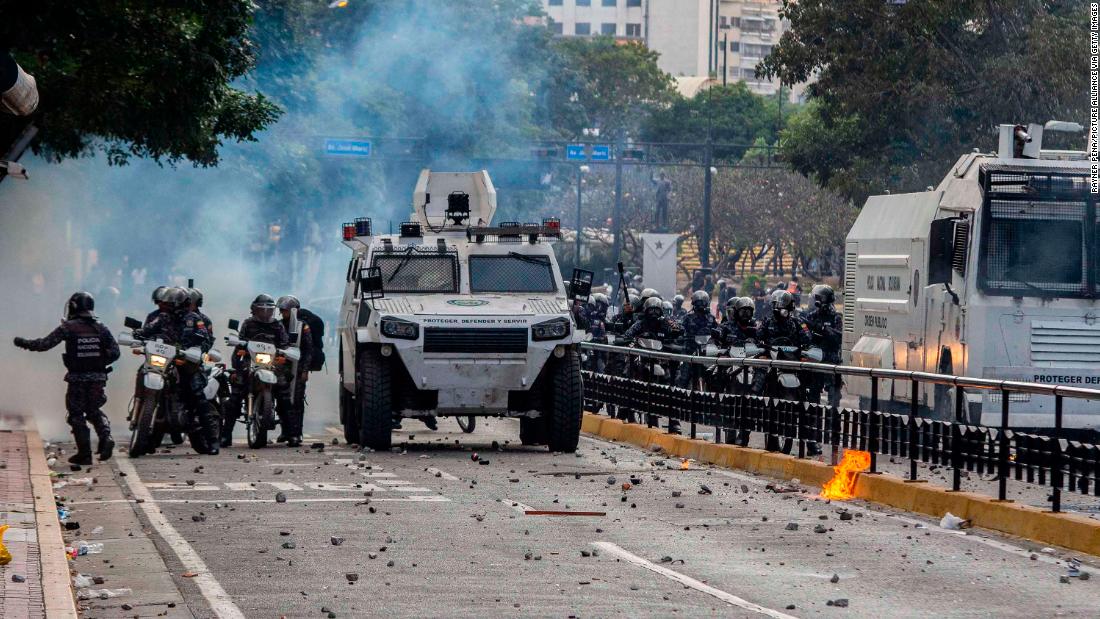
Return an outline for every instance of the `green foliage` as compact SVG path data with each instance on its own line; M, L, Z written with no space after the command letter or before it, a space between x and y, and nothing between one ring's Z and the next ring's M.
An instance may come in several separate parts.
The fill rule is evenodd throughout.
M200 166L216 165L221 142L254 140L256 132L276 120L279 109L262 95L235 89L229 84L253 68L254 54L248 35L254 6L248 0L182 1L170 3L153 3L111 0L103 2L47 3L3 2L0 6L0 36L23 67L37 79L41 98L37 121L41 131L33 148L39 153L55 161L84 154L99 145L112 163L121 164L133 155L173 163L186 159Z
M782 135L784 155L796 169L857 199L888 187L896 191L919 190L938 181L958 156L974 147L991 148L995 145L995 128L999 123L1040 122L1053 118L1084 121L1088 100L1088 10L1084 0L1053 2L1042 0L945 0L896 4L875 0L839 3L826 0L785 0L781 13L792 25L761 67L765 75L781 77L784 83L799 83L816 74L817 80L808 90L816 103Z
M624 136L637 132L641 121L649 111L672 101L674 94L672 78L657 66L658 54L642 45L617 43L612 37L578 38L559 38L553 43L548 90L546 97L552 126L565 136L580 136L585 128L598 127L604 137Z
M649 142L698 143L706 141L710 137L713 142L742 145L738 148L716 149L715 156L721 158L740 159L745 153L748 146L761 139L766 143L774 143L779 120L776 105L767 103L762 97L751 92L742 81L728 86L714 86L698 93L689 100L678 96L666 107L655 110L642 127L642 139Z

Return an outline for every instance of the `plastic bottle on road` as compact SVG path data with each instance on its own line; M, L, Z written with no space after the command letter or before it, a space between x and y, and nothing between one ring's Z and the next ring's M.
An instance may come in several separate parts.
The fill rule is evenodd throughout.
M104 548L104 543L90 543L83 540L80 540L74 543L74 547L77 551L77 555L80 556L91 554L98 554L103 552Z

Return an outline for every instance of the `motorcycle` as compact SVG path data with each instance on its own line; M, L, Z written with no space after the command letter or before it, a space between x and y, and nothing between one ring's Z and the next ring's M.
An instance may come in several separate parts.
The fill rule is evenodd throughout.
M669 361L637 355L631 357L629 361L629 377L645 382L664 384L673 384L674 376ZM632 348L656 351L665 351L673 353L683 353L683 347L674 344L666 343L659 339L638 337L628 346ZM630 423L635 423L635 415L633 411L627 410L619 410L618 418ZM656 415L646 414L647 424L652 427L657 425ZM674 429L678 429L678 422L670 421Z
M227 344L237 350L237 354L241 356L247 355L249 359L247 367L241 370L238 385L245 396L242 400L243 411L225 411L225 414L243 416L249 448L257 449L266 446L268 442L268 432L274 429L276 424L274 405L274 387L278 381L275 369L276 363L295 362L300 358L300 351L294 347L279 349L272 343L254 340L250 341L240 339L239 335L235 334L224 338ZM240 325L239 320L229 320L229 329L236 334Z
M179 376L177 366L187 363L203 363L204 355L199 347L182 349L162 341L136 337L131 333L120 333L118 340L119 346L129 346L135 355L143 355L145 359L140 371L142 378L142 387L131 403L127 418L131 432L129 451L131 458L153 453L167 433L188 433L193 447L202 454L205 441L200 431L188 428L185 412L179 398ZM140 329L143 323L128 316L123 323L128 329Z
M764 395L777 399L794 401L801 403L806 401L806 391L801 378L796 371L786 369L772 368L768 373ZM780 340L769 347L769 354L773 360L808 362L820 363L824 357L821 349L813 346L803 347ZM785 438L780 449L778 443L778 437L772 436L772 442L765 447L773 451L778 449L787 454L792 452L793 438ZM807 441L808 455L816 455L821 452L816 442Z

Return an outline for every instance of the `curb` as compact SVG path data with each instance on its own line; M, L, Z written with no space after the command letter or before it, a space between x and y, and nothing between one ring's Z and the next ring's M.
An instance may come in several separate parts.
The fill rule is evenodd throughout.
M967 492L956 492L927 483L911 483L898 477L884 474L858 476L855 491L856 498L938 518L949 511L977 526L1094 555L1100 555L1100 521L1073 514L1049 512L1030 506ZM796 478L809 485L821 486L834 475L832 467L823 463L757 449L720 444L668 434L661 430L586 413L581 424L584 432L610 440L632 444L647 449L657 445L671 455L788 480Z
M43 449L43 443L36 429L25 430L30 465L30 474L35 513L40 560L41 581L46 617L50 619L74 619L78 617L68 561L64 551L64 546L50 475Z

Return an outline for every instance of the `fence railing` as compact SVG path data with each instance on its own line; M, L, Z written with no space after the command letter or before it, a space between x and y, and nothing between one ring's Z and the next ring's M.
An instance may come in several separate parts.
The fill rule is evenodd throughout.
M1061 512L1061 492L1066 490L1100 497L1100 445L1058 438L1063 425L1063 398L1100 400L1100 390L1005 380L975 378L911 371L763 359L694 356L584 342L581 347L588 352L706 366L753 368L757 371L781 370L809 374L872 378L869 408L837 407L750 393L748 371L742 372L745 383L732 385L728 392L702 391L675 387L673 375L656 382L585 370L585 400L591 405L607 409L622 418L627 412L648 420L654 415L687 423L694 438L696 425L714 426L716 443L753 432L764 433L766 449L778 451L780 441L797 441L799 458L805 457L808 441L837 448L856 449L871 452L871 473L876 473L878 454L909 459L909 480L917 480L919 461L952 469L952 490L960 491L962 471L996 474L999 500L1006 500L1008 479L1051 488L1051 510ZM1054 435L1011 430L1011 393L1046 395L1055 397ZM955 386L955 420L949 421L921 417L918 394L921 383ZM1001 422L997 427L966 424L965 395L966 391L993 391L1000 394ZM878 379L910 382L909 414L879 411Z

